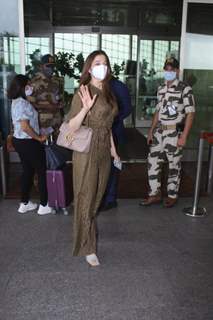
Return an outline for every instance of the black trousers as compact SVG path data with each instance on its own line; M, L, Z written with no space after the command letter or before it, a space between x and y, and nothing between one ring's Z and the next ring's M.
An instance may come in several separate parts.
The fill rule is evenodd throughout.
M46 162L44 146L39 142L33 139L18 139L13 136L13 144L16 151L19 155L23 169L21 185L21 202L25 203L29 202L30 194L33 182L34 174L37 173L38 177L38 184L40 195L40 204L44 206L47 204L47 200L48 196L47 194L46 177Z

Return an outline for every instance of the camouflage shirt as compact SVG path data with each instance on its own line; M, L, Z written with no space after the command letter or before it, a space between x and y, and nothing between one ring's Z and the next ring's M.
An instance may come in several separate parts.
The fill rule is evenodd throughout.
M159 87L157 95L158 99L158 102L155 110L159 112L159 120L161 124L166 125L172 125L183 122L186 116L186 114L195 112L195 106L194 99L192 91L192 88L185 83L176 79L169 88L166 83Z
M32 96L30 96L28 100L36 104L43 104L45 107L45 104L59 104L63 108L63 95L64 79L54 76L48 79L43 73L39 72L35 76L31 81L31 85L33 86L33 92ZM49 127L47 126L57 127L61 125L62 119L60 109L55 114L50 110L43 108L39 109L38 107L40 127Z

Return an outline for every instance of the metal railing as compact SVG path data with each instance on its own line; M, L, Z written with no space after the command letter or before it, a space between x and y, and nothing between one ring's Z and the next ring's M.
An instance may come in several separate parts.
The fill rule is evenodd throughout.
M209 167L208 172L208 180L207 191L209 195L212 191L213 179L213 133L205 132L202 131L200 135L198 156L197 167L197 169L195 187L193 202L192 207L188 207L183 209L184 213L189 216L194 217L204 217L207 213L207 211L205 207L199 207L200 187L202 170L203 158L204 144L206 140L209 143L210 147Z

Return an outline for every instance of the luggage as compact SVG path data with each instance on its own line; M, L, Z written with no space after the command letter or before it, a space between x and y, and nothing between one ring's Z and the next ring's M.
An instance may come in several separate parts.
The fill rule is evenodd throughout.
M47 169L52 170L54 170L61 169L65 164L67 160L68 162L71 158L71 154L70 150L67 149L59 146L54 143L53 137L51 134L46 141L45 146L46 161L46 165Z
M47 169L51 170L55 170L60 169L64 166L66 162L66 158L64 156L61 152L57 145L53 144L49 145L45 145L46 163L46 165Z
M71 177L68 171L69 168L66 167L62 170L47 170L46 174L47 176L48 202L49 206L53 208L55 214L58 210L62 209L61 210L63 211L64 215L68 215L68 212L67 207L71 203L72 197Z

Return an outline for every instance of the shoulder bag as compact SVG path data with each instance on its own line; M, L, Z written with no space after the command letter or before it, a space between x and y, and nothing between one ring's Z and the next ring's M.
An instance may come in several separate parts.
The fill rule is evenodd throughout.
M57 145L76 151L81 152L88 153L90 149L90 145L92 136L93 129L83 125L77 130L73 133L71 133L71 128L68 122L64 122L61 126L59 130L59 134L57 140Z

